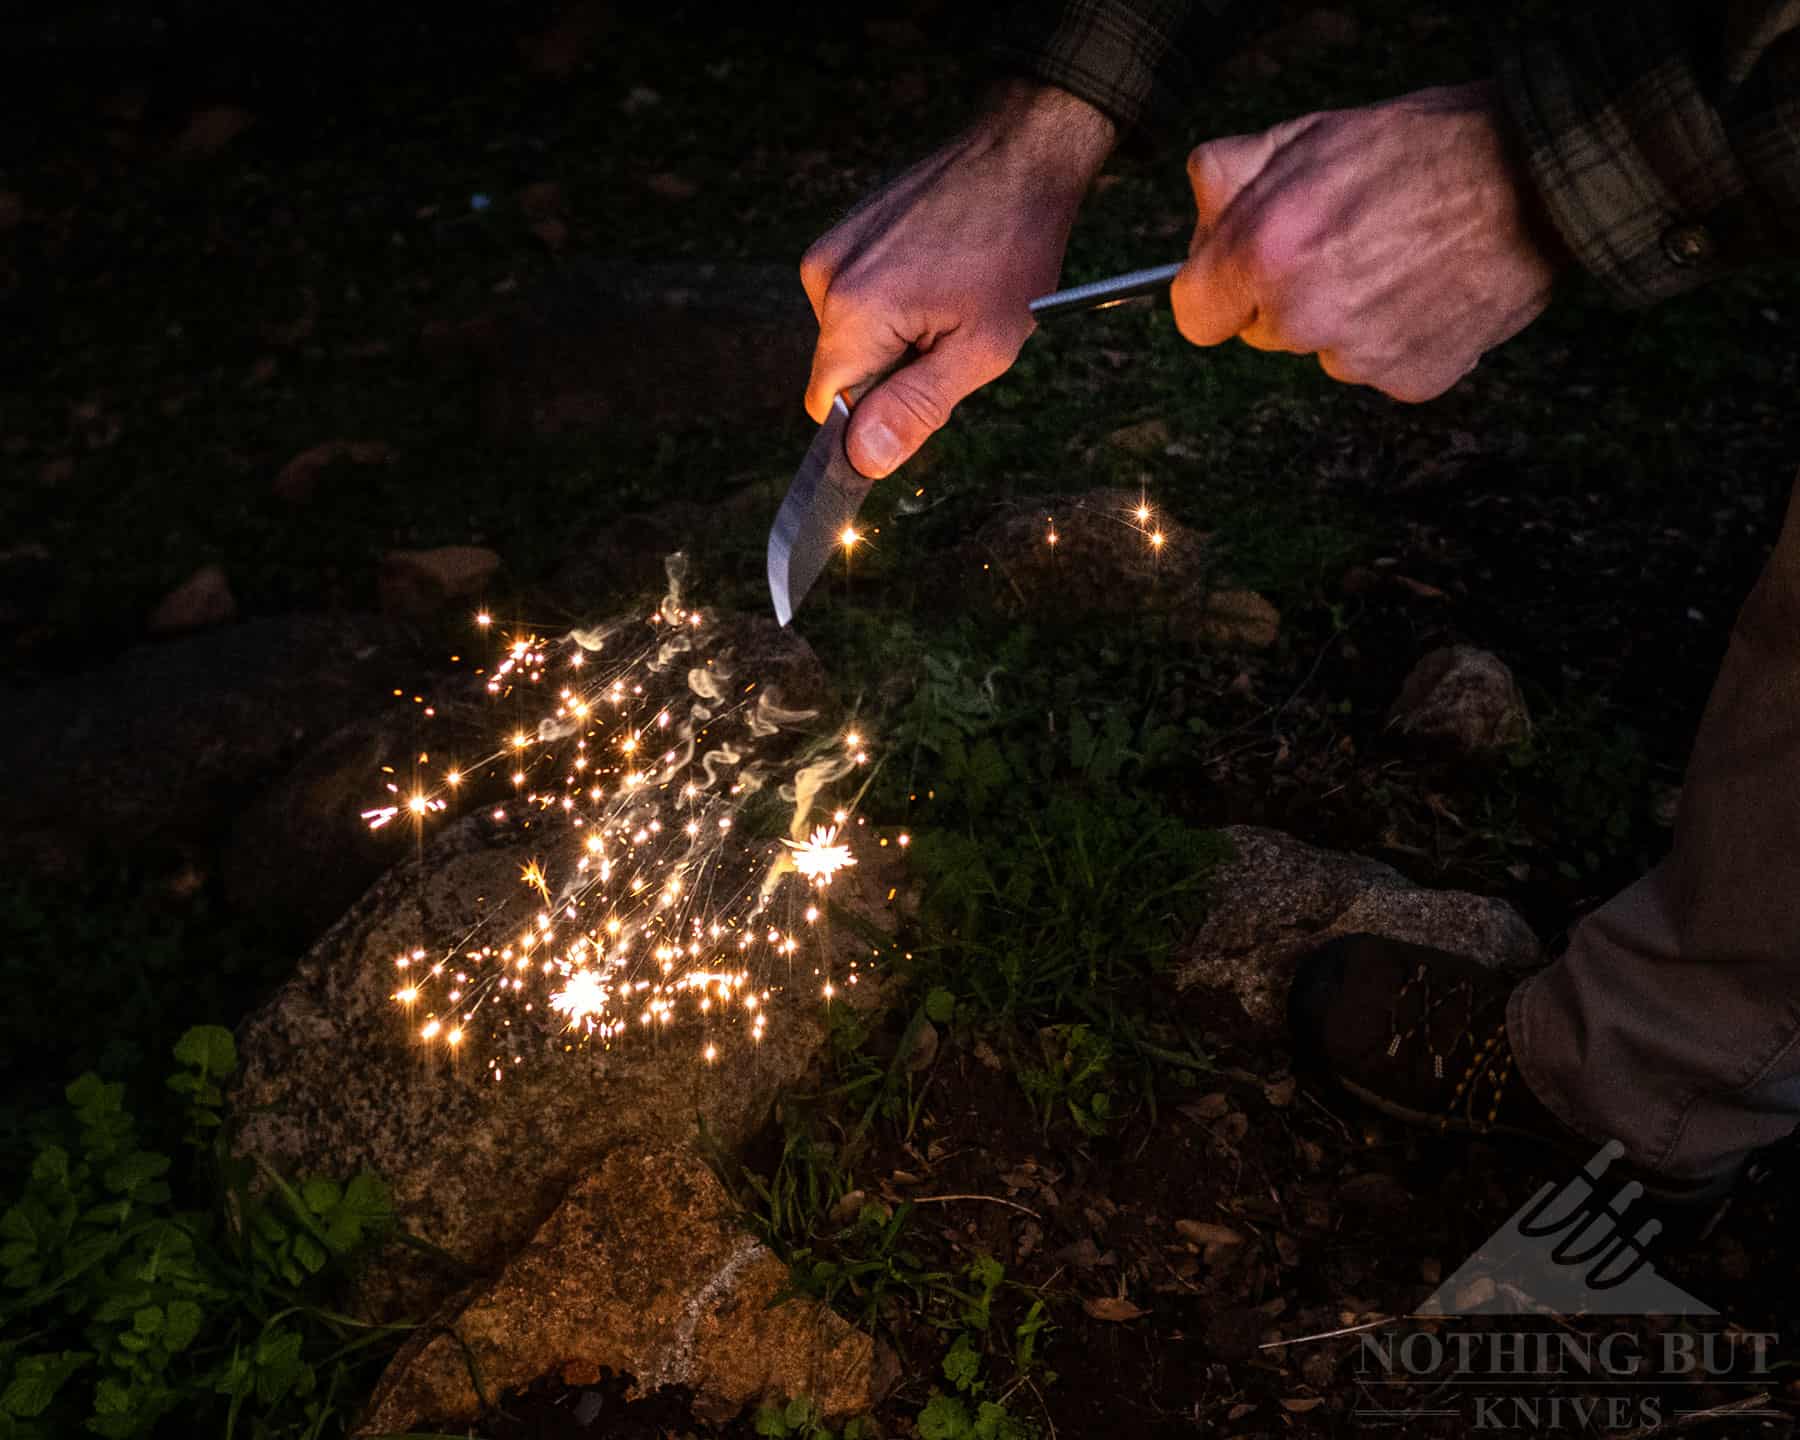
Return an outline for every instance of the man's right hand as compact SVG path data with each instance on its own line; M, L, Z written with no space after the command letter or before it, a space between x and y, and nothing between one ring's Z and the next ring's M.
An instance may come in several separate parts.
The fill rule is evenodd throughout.
M882 478L906 461L947 419L959 400L1008 369L1034 327L1028 301L1054 288L1077 208L1114 143L1114 126L1099 110L1055 87L1016 83L972 129L872 195L808 250L801 264L802 281L821 327L804 404L821 424L837 394L865 382L916 352L856 403L846 442L849 460L865 477Z

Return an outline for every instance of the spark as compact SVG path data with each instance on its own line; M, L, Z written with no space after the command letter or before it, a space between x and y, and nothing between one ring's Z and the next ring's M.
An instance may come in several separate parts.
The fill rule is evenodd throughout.
M490 635L494 653L475 682L508 711L480 753L432 770L433 744L414 749L415 782L383 765L383 793L362 819L377 831L406 815L426 826L468 794L482 814L543 837L535 858L520 857L515 900L470 896L481 911L460 941L398 955L391 1002L402 1008L416 1042L461 1054L495 1040L510 1048L480 1059L494 1077L520 1063L523 1026L556 1017L570 1038L561 1048L629 1043L625 1037L705 1016L706 1031L695 1045L708 1064L731 1058L717 1027L740 1024L758 1044L767 1031L772 992L759 967L787 976L810 973L829 1000L834 980L824 956L804 961L825 939L823 905L802 899L772 928L781 877L791 869L808 889L821 888L855 860L839 833L852 817L826 800L821 814L834 818L797 843L745 837L733 821L746 800L779 778L751 740L720 747L708 731L749 718L753 737L773 733L754 718L766 699L753 676L722 689L704 648L724 632L700 612L665 600L636 652L609 639L605 660L591 631L548 638L524 629ZM864 732L850 726L841 732L842 771L869 761ZM719 882L745 861L764 868L763 883ZM513 790L505 807L480 789L509 783ZM866 538L846 526L846 548ZM555 890L548 874L566 856ZM715 775L718 755L734 769ZM485 609L477 625L497 630Z
M570 976L562 989L550 996L550 1008L567 1017L570 1028L586 1020L606 1014L611 997L609 990L599 975L590 970L578 970Z
M840 534L839 541L846 551L852 549L863 537L852 527L847 525Z
M808 839L802 841L782 840L782 844L790 849L793 867L803 876L821 886L828 885L839 870L857 864L848 847L837 843L838 826L816 827Z

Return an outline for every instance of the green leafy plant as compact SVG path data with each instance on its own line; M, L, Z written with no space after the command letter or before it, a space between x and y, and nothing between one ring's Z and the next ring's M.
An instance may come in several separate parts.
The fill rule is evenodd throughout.
M147 1435L167 1416L258 1437L319 1436L344 1428L338 1395L353 1362L405 1327L370 1326L329 1309L324 1296L342 1268L393 1228L386 1190L373 1175L289 1184L264 1165L267 1189L252 1189L253 1164L230 1158L223 1142L223 1083L237 1067L232 1036L220 1027L198 1027L180 1037L168 1088L182 1098L189 1142L198 1147L198 1179L210 1180L209 1204L187 1204L172 1182L172 1157L140 1146L138 1121L126 1107L123 1086L86 1073L67 1087L61 1139L40 1146L19 1194L0 1217L0 1440L42 1440L79 1428L111 1440Z
M815 1402L805 1397L797 1397L780 1406L765 1406L758 1411L753 1425L757 1436L775 1437L779 1440L870 1440L875 1433L870 1423L862 1417L851 1418L840 1431L831 1428L825 1421Z
M1021 1063L1017 1073L1021 1084L1047 1129L1060 1113L1065 1113L1082 1133L1095 1136L1106 1132L1115 1114L1112 1045L1084 1024L1044 1026L1038 1037L1043 1058L1042 1064Z
M968 1287L949 1290L960 1307L944 1324L957 1332L939 1367L949 1388L931 1396L914 1423L921 1440L1028 1440L1037 1433L1034 1425L1012 1413L1007 1403L1012 1391L990 1399L990 1385L983 1373L985 1353L995 1323L994 1306L1006 1283L1004 1266L994 1256L979 1254L964 1271ZM1011 1343L1006 1349L1016 1376L1013 1391L1029 1377L1035 1365L1035 1348L1049 1321L1042 1298L1035 1298L1023 1320L1013 1327Z

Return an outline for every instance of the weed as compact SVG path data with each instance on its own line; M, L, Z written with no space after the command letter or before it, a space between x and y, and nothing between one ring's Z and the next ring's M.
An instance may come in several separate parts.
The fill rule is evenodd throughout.
M124 1086L87 1073L68 1086L59 1142L40 1145L17 1198L0 1220L0 1438L33 1440L81 1428L112 1440L148 1435L166 1415L263 1437L314 1437L344 1431L358 1389L357 1370L407 1327L369 1325L330 1309L325 1296L348 1265L393 1229L386 1188L372 1175L289 1183L267 1167L229 1156L221 1121L222 1087L237 1065L231 1033L219 1027L197 1027L181 1036L167 1088L182 1098L188 1139L212 1188L207 1206L190 1208L179 1203L171 1156L140 1146L138 1123L125 1104ZM250 1182L259 1169L269 1188L257 1192Z
M840 1433L826 1424L815 1403L806 1397L790 1399L785 1405L763 1407L757 1413L754 1424L755 1435L784 1440L869 1440L875 1433L870 1423L860 1417L849 1420Z

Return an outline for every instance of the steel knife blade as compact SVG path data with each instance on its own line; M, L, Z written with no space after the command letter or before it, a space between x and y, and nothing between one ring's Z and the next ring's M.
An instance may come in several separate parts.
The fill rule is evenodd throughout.
M850 465L844 445L850 410L841 393L815 436L780 507L770 533L767 550L767 568L771 597L779 624L788 626L798 605L812 587L847 528L851 527L873 483Z
M767 547L767 575L777 622L786 627L853 523L873 484L850 465L845 447L851 405L841 393L812 441L772 524ZM1166 287L1181 267L1180 262L1139 270L1059 291L1029 302L1033 313L1041 316L1101 308Z

